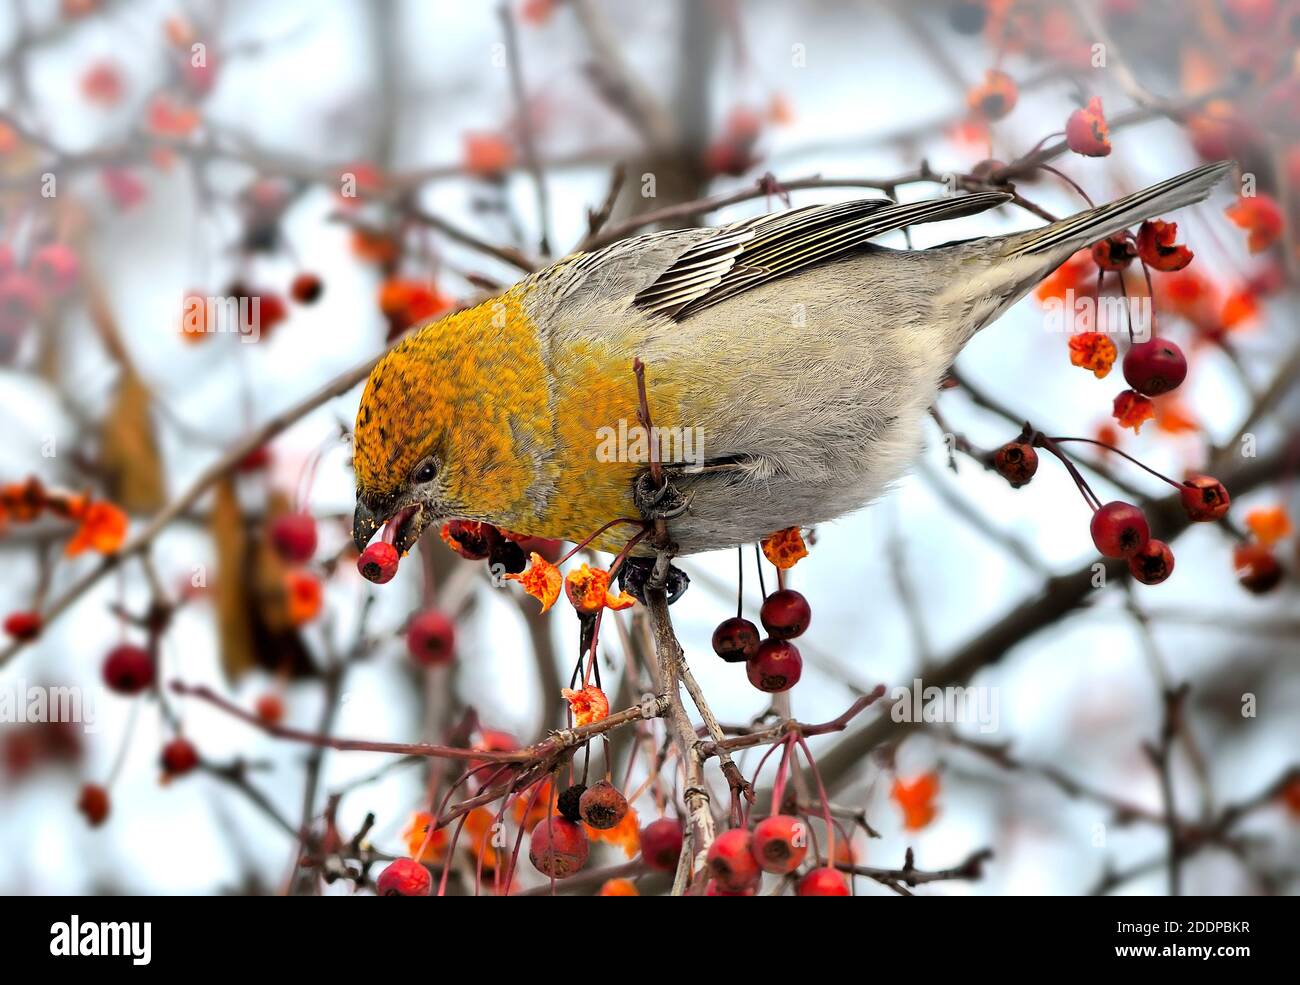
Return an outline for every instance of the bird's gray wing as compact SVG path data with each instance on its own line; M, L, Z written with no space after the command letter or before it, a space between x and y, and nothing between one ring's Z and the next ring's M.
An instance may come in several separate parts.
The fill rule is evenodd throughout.
M716 229L714 235L691 243L650 282L636 292L633 303L643 311L681 321L703 309L756 286L860 250L878 236L903 227L975 214L1009 201L1012 196L999 192L981 192L971 195L898 205L886 200L862 200L834 205L809 207L764 216Z

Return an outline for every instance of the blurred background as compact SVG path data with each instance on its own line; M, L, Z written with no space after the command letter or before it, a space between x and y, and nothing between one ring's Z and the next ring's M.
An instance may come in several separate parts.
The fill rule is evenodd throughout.
M889 687L972 686L966 720L909 726L890 715L893 695L812 746L858 866L944 870L991 850L978 878L939 879L914 890L928 894L1295 893L1300 862L1300 658L1295 536L1300 182L1300 4L1283 0L1011 0L598 2L5 0L0 6L0 413L0 608L8 635L0 644L0 889L8 893L354 893L362 860L406 855L412 815L444 797L457 772L444 762L282 741L211 703L153 687L132 698L105 687L106 658L123 643L151 652L158 681L205 686L249 714L315 733L399 742L528 743L562 724L578 626L563 599L550 614L429 536L386 587L361 580L347 533L353 504L349 438L367 362L408 325L476 301L582 244L655 226L637 217L685 204L667 225L714 224L797 205L888 194L907 201L997 184L1015 189L1019 204L912 233L913 246L1031 227L1223 156L1242 167L1208 202L1172 217L1196 259L1179 273L1153 273L1158 324L1189 355L1190 378L1137 433L1111 416L1122 383L1071 364L1068 336L1047 324L1043 298L1026 298L963 353L916 471L870 509L817 529L790 580L812 603L803 678L779 713L825 722L879 683ZM1230 517L1171 537L1177 569L1162 586L1136 585L1113 567L1098 577L1085 504L1055 461L1019 490L982 465L980 454L1016 437L1025 419L1050 434L1099 438L1178 480L1189 470L1215 473L1234 494ZM735 611L736 554L726 552L681 560L694 583L671 611L690 664L721 722L744 727L773 703L710 650L712 627ZM1167 496L1167 485L1111 452L1075 446L1101 499ZM658 739L613 741L614 774L645 824L665 808L646 779ZM423 668L409 658L403 632L413 613L435 607L455 620L455 661ZM644 691L610 612L600 659L612 708L633 704ZM588 868L637 879L642 893L667 889L635 868L636 845L596 844ZM191 299L257 299L257 332L195 312ZM477 844L437 849L451 892L474 892ZM78 695L78 722L32 722L30 696ZM1082 146L1066 121L1088 106L1110 135ZM1097 271L1086 256L1061 285L1095 292ZM747 616L758 607L754 554L744 552ZM1182 530L1177 504L1152 507L1157 529ZM316 541L304 546L283 521L302 512ZM892 891L865 873L853 879L859 895ZM1146 296L1148 283L1134 265L1125 289ZM1169 858L1170 798L1180 848ZM523 862L518 887L542 882ZM715 806L727 794L711 763ZM761 749L739 759L752 777Z

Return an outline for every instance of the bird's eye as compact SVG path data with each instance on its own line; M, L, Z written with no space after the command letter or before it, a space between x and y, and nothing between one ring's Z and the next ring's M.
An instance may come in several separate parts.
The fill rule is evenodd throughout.
M417 467L412 476L413 480L417 483L424 483L432 481L437 476L437 464L432 460L426 460Z

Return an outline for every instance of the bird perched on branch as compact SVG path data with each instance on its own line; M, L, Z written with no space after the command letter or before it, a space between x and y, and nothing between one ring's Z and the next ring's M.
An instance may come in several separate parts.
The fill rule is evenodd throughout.
M998 190L909 204L876 199L794 209L718 227L651 233L567 257L488 301L426 325L395 346L371 372L356 419L354 540L361 549L387 520L397 549L404 553L435 519L469 518L534 536L580 541L613 518L668 515L667 532L681 554L753 542L779 529L828 521L870 502L901 475L922 448L922 421L948 368L965 343L1079 249L1143 221L1204 199L1233 163L1200 167L1149 188L1035 230L917 250L889 249L872 242L891 230L979 213L1011 200ZM668 480L682 495L677 509L666 511L645 481L650 440L657 440ZM652 434L639 430L633 361L644 361ZM617 551L628 534L616 528L593 543Z

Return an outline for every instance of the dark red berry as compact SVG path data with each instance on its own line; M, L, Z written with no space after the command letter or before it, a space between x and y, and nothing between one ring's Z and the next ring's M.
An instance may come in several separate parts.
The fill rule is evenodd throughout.
M809 627L812 615L809 603L802 594L791 589L782 589L771 594L764 601L760 610L760 621L771 637L783 640L793 639L803 634Z
M806 874L797 886L797 896L849 896L850 892L844 877L839 871L833 868L825 867L813 869Z
M190 741L182 737L178 737L164 745L160 759L162 768L168 777L173 777L183 775L195 769L199 763L198 751Z
M680 821L674 818L663 817L649 824L640 833L641 852L643 860L648 867L657 871L670 872L676 868L683 844L683 829Z
M33 639L40 634L42 623L39 613L32 611L19 611L11 614L5 618L3 625L4 631L15 640L26 641Z
M766 872L781 874L793 872L802 863L807 851L807 835L804 822L790 815L774 815L760 821L754 830L752 846L755 862Z
M582 826L558 815L552 815L537 822L532 831L528 856L536 869L545 875L558 879L564 879L576 873L585 865L589 850L588 840Z
M1174 569L1174 556L1168 545L1164 542L1153 538L1148 540L1146 544L1130 557L1128 563L1131 574L1139 582L1149 585L1159 584L1167 579Z
M500 570L510 574L519 574L528 567L528 558L519 543L513 540L501 539L492 545L488 557L489 568Z
M1123 371L1125 379L1133 389L1147 396L1156 396L1173 391L1182 384L1187 374L1187 361L1180 348L1174 342L1160 338L1153 338L1148 341L1132 345L1123 360Z
M381 873L377 881L377 895L382 896L430 896L432 885L431 875L424 865L410 858L402 858L394 861Z
M1225 516L1230 507L1230 498L1226 489L1220 481L1212 477L1204 475L1190 475L1180 490L1183 509L1191 521L1215 521Z
M116 693L126 695L136 695L152 686L155 675L154 661L151 655L144 649L134 645L124 644L113 649L106 657L102 670L103 678L108 687Z
M277 517L271 524L269 533L271 542L279 556L289 563L300 564L309 561L315 552L317 544L317 530L315 521L310 515L303 513L290 513Z
M102 786L95 784L85 784L81 790L77 806L78 810L84 815L90 826L96 827L103 823L109 814L110 804L108 791Z
M734 892L743 890L761 880L761 871L752 853L752 834L746 829L733 828L719 834L713 841L707 854L707 863L711 875L721 888Z
M376 584L384 584L394 577L398 569L399 557L397 550L393 545L383 541L378 541L367 546L358 559L357 566L363 577Z
M762 642L746 663L747 674L751 684L763 691L771 693L783 692L794 686L801 677L802 659L798 649L787 640L767 639Z
M618 825L627 814L628 804L623 794L607 780L601 780L582 794L580 802L581 819L592 828L601 829L611 829Z
M1274 589L1281 582L1284 572L1274 553L1262 544L1254 543L1246 543L1235 547L1233 557L1234 566L1240 584L1254 594L1266 594Z
M1012 441L1004 445L995 452L993 460L994 468L1014 488L1018 488L1028 483L1035 476L1038 466L1038 456L1035 449L1026 442Z
M749 620L739 617L733 617L725 620L717 626L712 637L712 645L717 655L727 662L742 662L752 655L760 643L758 628Z
M557 799L557 809L562 816L571 821L576 822L581 820L580 806L582 797L587 788L581 782L572 785L560 793Z
M1111 558L1132 557L1149 539L1149 527L1144 514L1137 506L1120 501L1112 501L1099 508L1094 514L1090 526L1092 538L1098 550L1103 556Z
M437 610L425 610L412 619L407 630L407 644L410 655L418 663L425 665L448 664L454 657L455 627L449 618Z
M285 709L283 699L275 692L267 692L258 698L255 704L255 712L258 718L267 724L276 725L284 719Z
M320 277L312 273L306 272L297 275L294 279L291 286L291 294L295 301L302 304L311 304L318 300L323 291L323 283Z

